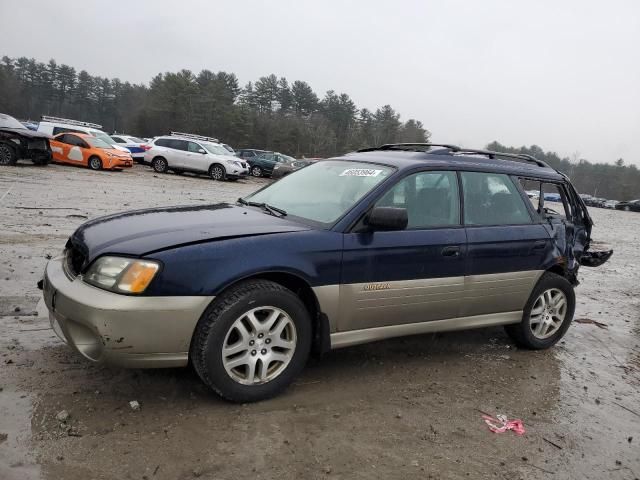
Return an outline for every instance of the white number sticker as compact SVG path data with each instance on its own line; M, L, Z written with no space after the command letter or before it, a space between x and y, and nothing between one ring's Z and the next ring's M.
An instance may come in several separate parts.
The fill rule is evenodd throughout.
M348 176L369 177L376 177L383 171L378 169L345 169L339 176Z

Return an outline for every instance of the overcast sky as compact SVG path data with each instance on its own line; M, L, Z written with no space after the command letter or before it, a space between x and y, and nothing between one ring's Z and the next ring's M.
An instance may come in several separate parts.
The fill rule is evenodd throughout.
M327 89L348 93L358 106L373 109L388 103L402 114L402 119L419 118L433 134L432 141L457 143L469 147L482 147L494 139L512 146L536 144L570 157L576 153L589 160L611 162L620 157L640 165L640 39L640 0L442 0L336 1L332 0L210 1L47 1L0 0L0 18L4 18L0 55L33 57L44 62L51 58L97 75L147 83L154 74L186 68L197 72L204 68L236 73L242 85L268 74L307 81L321 98Z

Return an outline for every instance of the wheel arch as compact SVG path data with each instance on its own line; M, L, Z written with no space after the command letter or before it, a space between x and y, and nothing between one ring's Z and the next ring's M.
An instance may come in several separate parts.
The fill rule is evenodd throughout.
M318 299L309 282L300 275L291 272L283 271L265 271L256 273L235 280L223 286L217 294L216 297L220 296L230 289L241 283L253 280L267 280L278 284L290 290L300 298L309 313L312 323L312 352L318 356L330 350L330 327L329 320L326 314L322 312Z

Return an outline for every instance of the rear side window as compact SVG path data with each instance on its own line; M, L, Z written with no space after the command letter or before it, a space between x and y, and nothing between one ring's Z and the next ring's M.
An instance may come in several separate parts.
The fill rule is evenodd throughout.
M474 172L461 172L464 200L464 224L469 225L508 225L527 224L533 222L520 192L509 176L502 174Z
M170 140L168 139L156 139L154 143L155 145L165 147L169 147Z
M535 210L544 217L549 216L553 216L566 219L572 217L571 212L571 206L567 201L566 195L562 186L558 184L527 179L520 179L520 182Z
M419 229L442 226L460 225L458 185L456 174L452 172L439 172L422 172L405 177L389 190L378 202L376 206L403 208L407 209L408 222L407 229Z

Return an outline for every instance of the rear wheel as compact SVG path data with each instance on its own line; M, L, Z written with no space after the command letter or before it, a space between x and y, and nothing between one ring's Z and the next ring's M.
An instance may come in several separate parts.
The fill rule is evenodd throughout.
M17 161L17 154L14 148L9 145L5 143L0 143L0 165L15 165Z
M551 347L563 337L570 325L573 318L575 307L575 295L573 287L565 278L555 274L548 272L543 275L534 289L525 307L522 321L517 324L505 326L506 332L519 346L530 349L545 349Z
M195 331L190 354L193 365L203 381L224 398L237 402L248 402L261 400L274 396L288 386L304 367L309 354L311 343L311 325L309 315L303 303L293 292L274 282L263 280L255 280L239 284L217 298L202 316Z
M162 157L155 157L152 162L152 166L155 172L160 173L166 173L168 168L168 164L166 160Z
M224 168L220 165L219 164L215 164L210 167L209 172L210 177L214 180L219 181L225 180L226 176L226 172Z
M262 168L256 165L257 166L253 166L250 171L251 175L255 177L261 177L263 176L263 172Z
M88 163L88 167L93 170L101 170L103 166L100 158L96 156L93 156L89 159Z

